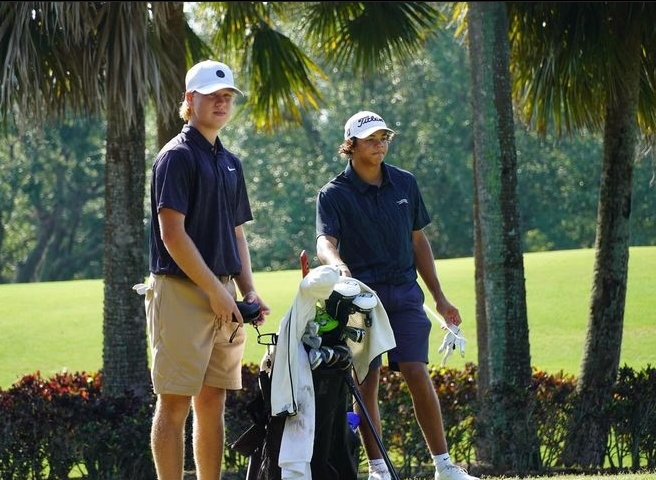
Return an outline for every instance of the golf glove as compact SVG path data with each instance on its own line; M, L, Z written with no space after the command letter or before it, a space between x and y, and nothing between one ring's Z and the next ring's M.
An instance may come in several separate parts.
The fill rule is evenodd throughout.
M461 334L460 328L454 325L447 325L447 332L445 335L442 343L438 349L438 353L445 352L441 364L442 367L444 367L448 358L456 348L458 348L462 357L464 357L466 339Z
M146 291L153 287L148 284L143 283L140 283L133 285L132 289L138 293L139 295L143 295L147 292Z

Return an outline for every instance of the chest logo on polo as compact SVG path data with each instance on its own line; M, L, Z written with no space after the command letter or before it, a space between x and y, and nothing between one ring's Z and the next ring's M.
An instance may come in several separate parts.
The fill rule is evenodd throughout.
M408 200L405 198L402 199L397 201L397 205L408 204Z

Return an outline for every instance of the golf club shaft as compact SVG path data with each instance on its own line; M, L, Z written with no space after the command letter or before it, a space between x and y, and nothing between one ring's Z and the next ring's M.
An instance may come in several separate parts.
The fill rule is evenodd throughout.
M345 375L347 384L353 396L357 402L375 440L382 454L391 476L392 480L400 480L400 479L390 459L379 435L375 428L362 399L359 391L354 383L353 379L349 372L346 372Z
M427 312L435 319L440 323L442 327L452 333L455 337L460 338L462 338L462 336L457 334L451 329L442 316L438 314L431 309L424 303L423 306L424 310Z

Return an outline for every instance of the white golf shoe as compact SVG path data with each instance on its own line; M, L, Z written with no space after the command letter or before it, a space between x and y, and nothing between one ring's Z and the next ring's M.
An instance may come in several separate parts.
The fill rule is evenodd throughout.
M456 465L452 464L443 469L441 472L435 472L435 480L480 480L480 478L469 475L466 470Z

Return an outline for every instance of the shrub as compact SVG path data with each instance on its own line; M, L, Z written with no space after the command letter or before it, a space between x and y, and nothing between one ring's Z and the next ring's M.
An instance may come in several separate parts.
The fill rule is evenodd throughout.
M155 397L139 398L128 395L104 398L101 394L102 374L62 373L44 380L38 372L24 377L7 391L0 390L0 477L4 480L64 480L75 470L89 480L149 480L155 477L149 440ZM650 367L638 372L624 365L620 370L609 409L611 429L606 457L612 468L624 468L624 462L629 460L633 469L656 469L656 369ZM400 374L382 367L379 400L384 441L389 455L398 466L400 476L409 477L433 467L421 432L415 420L412 401ZM469 362L463 371L430 366L429 371L439 397L447 439L452 457L470 464L475 460L476 416L479 409L476 386L476 367ZM533 415L537 426L543 464L546 470L553 469L562 449L575 391L575 379L562 373L551 375L534 369L532 382L535 403ZM226 403L226 447L224 451L224 469L244 474L249 460L228 446L252 425L254 420L248 405L259 395L259 365L246 364L242 366L243 390L228 392ZM189 435L188 454L192 450Z
M38 373L25 376L6 392L0 391L1 425L2 437L0 441L0 476L4 479L18 479L67 478L69 472L78 461L80 448L75 439L80 437L75 433L87 422L83 413L85 403L99 395L99 376L61 373L46 381Z
M613 391L613 400L610 408L611 422L611 428L608 452L608 459L612 467L623 468L624 459L630 459L632 468L636 470L644 466L649 469L656 469L656 370L650 366L640 372L636 372L626 365L619 370L618 378Z
M100 390L102 378L100 374L74 373L60 373L46 380L38 372L24 377L7 391L0 391L0 432L0 476L3 480L54 479L67 479L73 468L79 468L90 479L104 480L123 479L152 479L154 475L149 446L149 429L152 407L152 398L149 402L128 396L117 398L102 398Z
M533 373L532 384L536 397L534 416L537 427L537 433L541 443L541 449L542 463L545 468L556 466L565 441L567 422L572 409L571 398L575 389L575 380L573 376L565 375L562 371L555 375L550 375L545 372L534 369Z

